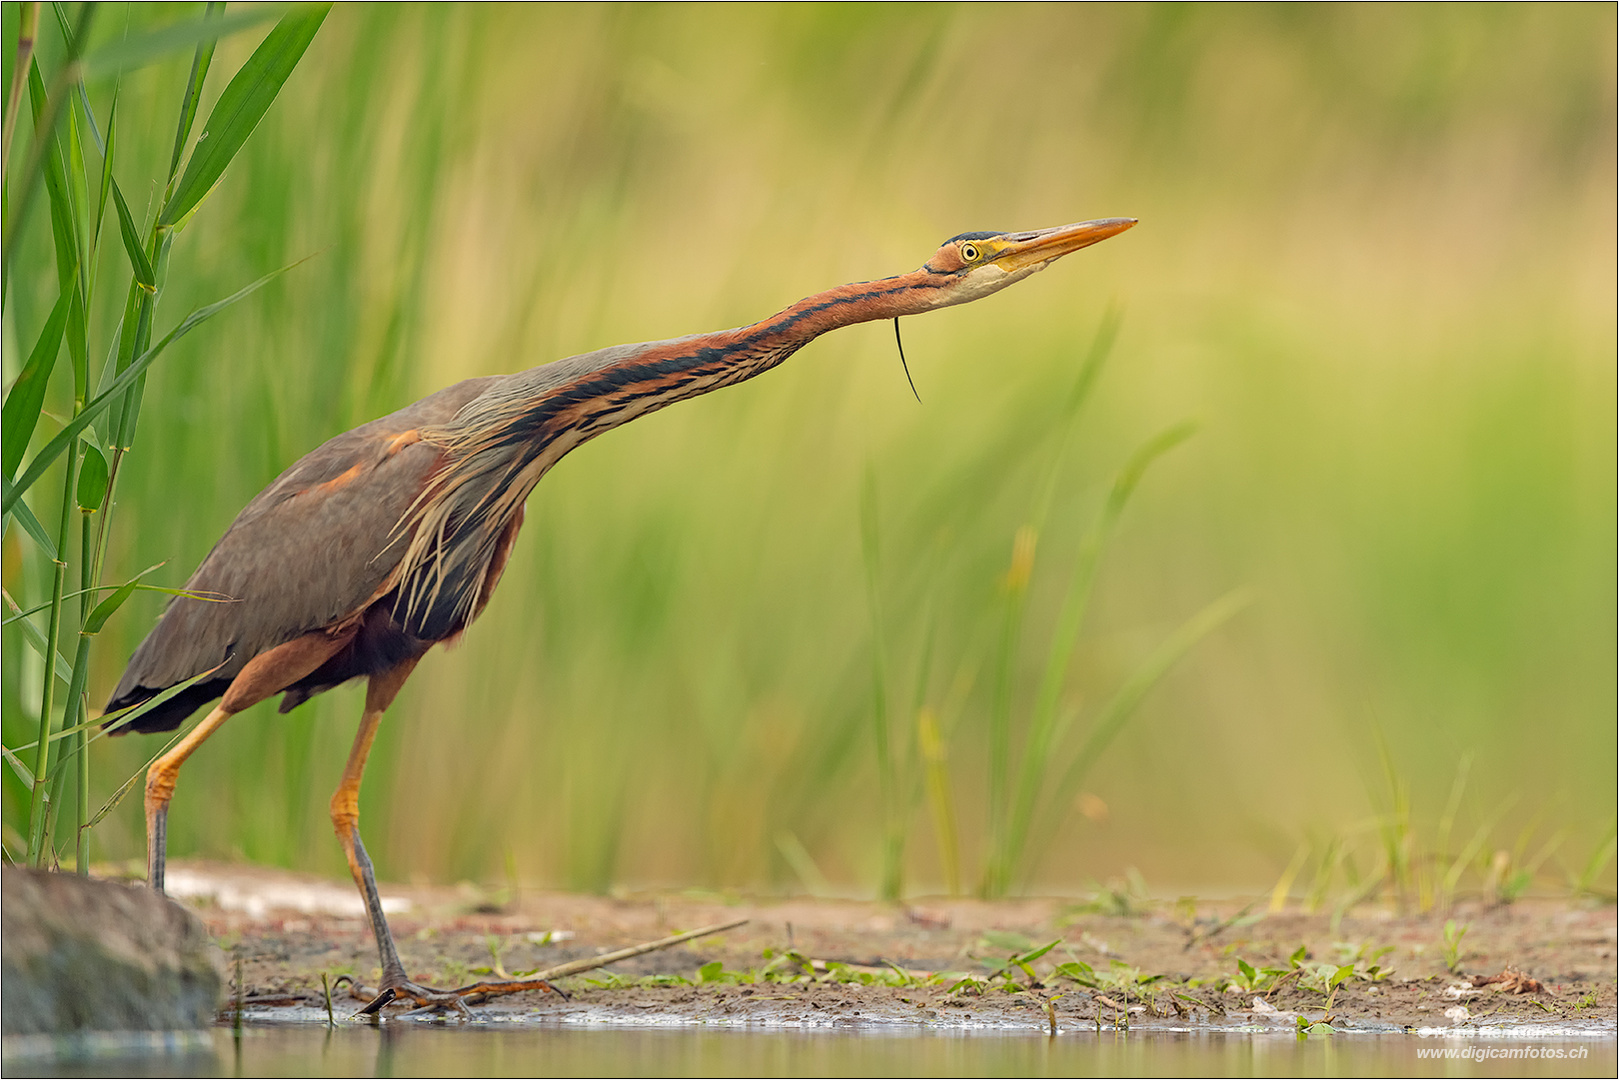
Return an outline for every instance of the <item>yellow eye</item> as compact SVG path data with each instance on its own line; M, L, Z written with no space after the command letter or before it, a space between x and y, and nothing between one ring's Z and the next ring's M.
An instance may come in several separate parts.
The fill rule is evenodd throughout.
M960 251L960 255L965 262L972 262L977 260L980 255L978 248L973 244L969 242L961 244Z

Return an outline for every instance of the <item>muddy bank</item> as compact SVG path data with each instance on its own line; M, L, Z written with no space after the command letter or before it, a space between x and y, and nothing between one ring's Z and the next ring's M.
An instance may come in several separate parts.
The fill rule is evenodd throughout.
M403 960L419 983L444 986L532 971L700 926L748 917L742 928L561 981L569 1000L535 991L479 1005L487 1020L824 1026L889 1025L1013 1028L1180 1024L1271 1028L1327 1021L1339 1028L1479 1030L1502 1025L1613 1033L1615 1014L1616 909L1533 899L1506 907L1458 906L1445 917L1401 915L1367 906L1341 919L1235 901L1152 903L1140 912L1105 914L1065 900L917 900L903 906L842 901L768 900L663 891L610 898L559 894L485 895L469 889L384 888ZM197 912L240 973L247 1013L254 1020L325 1020L321 975L374 978L377 963L370 934L345 885L248 867L188 864L177 875ZM340 995L333 1004L339 1019L357 1007Z

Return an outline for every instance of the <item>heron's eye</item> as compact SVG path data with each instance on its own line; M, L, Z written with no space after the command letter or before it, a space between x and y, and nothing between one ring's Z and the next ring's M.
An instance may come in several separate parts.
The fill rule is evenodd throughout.
M974 262L979 258L980 254L979 249L973 244L969 242L961 244L960 251L960 255L965 262Z

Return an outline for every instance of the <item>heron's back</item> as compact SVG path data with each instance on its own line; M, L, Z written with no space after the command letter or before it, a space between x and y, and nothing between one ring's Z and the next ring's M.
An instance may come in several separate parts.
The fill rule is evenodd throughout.
M248 660L312 630L332 627L358 615L387 592L405 548L396 531L436 466L441 450L414 437L421 428L445 424L497 379L484 378L460 382L398 411L333 438L292 465L242 510L184 587L192 596L176 597L135 652L107 707L109 712L138 703L209 670L210 676L132 722L127 731L171 731L199 706L221 695Z

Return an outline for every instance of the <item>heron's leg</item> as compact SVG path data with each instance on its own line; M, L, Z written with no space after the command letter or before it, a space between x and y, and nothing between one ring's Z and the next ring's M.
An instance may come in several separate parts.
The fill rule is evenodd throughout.
M372 676L369 682L364 712L339 785L330 802L331 819L338 837L343 846L352 875L361 892L379 951L384 986L408 981L389 930L376 885L374 871L359 834L359 789L367 759L383 715L417 662L411 659L382 674Z
M233 680L219 705L205 719L169 751L156 760L148 771L145 792L145 806L148 842L148 873L150 886L161 893L164 889L166 853L166 819L181 764L211 735L233 715L269 697L311 673L351 640L357 628L351 628L334 635L321 631L311 632L253 658Z
M338 788L330 803L331 817L355 881L363 897L378 949L381 972L380 986L372 991L351 980L351 993L368 1002L360 1013L372 1015L394 1000L408 1000L431 1010L448 1008L470 1017L464 999L537 989L561 992L544 980L485 981L445 992L417 985L408 978L389 929L376 883L373 866L364 848L358 828L358 793L365 765L383 715L417 662L414 658L370 680L365 709Z
M160 893L164 891L166 848L166 818L180 766L201 743L234 714L220 705L173 748L154 762L148 772L145 790L145 807L148 842L148 878L150 886Z

